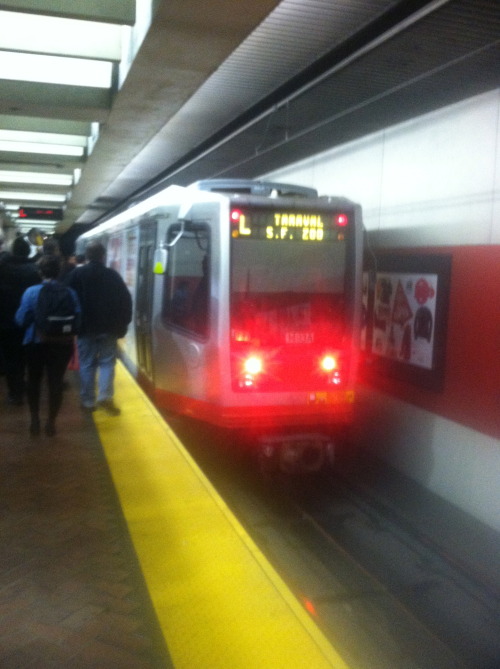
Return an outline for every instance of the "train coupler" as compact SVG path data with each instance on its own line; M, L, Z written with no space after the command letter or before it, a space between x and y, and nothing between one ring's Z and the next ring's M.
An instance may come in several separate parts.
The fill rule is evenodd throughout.
M259 467L263 473L271 473L275 471L280 471L287 474L317 472L327 463L332 465L334 452L334 446L333 439L325 434L309 433L300 433L302 434L264 436L260 437L258 447Z

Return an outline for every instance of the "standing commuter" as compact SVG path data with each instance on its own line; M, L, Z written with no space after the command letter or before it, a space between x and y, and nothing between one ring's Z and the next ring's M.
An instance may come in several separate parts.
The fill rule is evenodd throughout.
M5 241L3 235L0 230L0 260L1 262L2 258L8 255L8 253L5 248Z
M63 262L61 270L61 274L59 278L63 283L67 284L69 279L69 275L77 268L83 266L85 263L85 256L82 254L78 254L76 255L72 255L67 258L65 262Z
M36 264L29 260L30 246L24 238L18 237L12 243L11 253L6 253L0 260L0 348L7 385L8 395L8 402L13 405L22 405L25 391L25 352L23 344L24 331L17 324L15 320L15 314L20 304L23 293L30 286L40 283L41 279Z
M29 256L31 261L35 262L39 260L42 254L43 250L43 236L41 232L38 228L31 228L27 234L25 238L30 246L30 251Z
M59 243L56 238L52 237L48 237L43 241L42 250L42 255L46 255L61 256L60 248Z
M77 292L82 306L82 324L78 340L78 351L81 388L80 393L82 409L86 411L93 411L98 407L105 409L109 414L115 416L120 414L120 409L114 404L114 380L115 366L118 349L117 340L125 335L132 316L132 302L130 293L122 277L115 270L105 266L106 250L102 243L94 242L88 245L85 254L87 260L86 264L73 270L67 278L67 284Z
M40 419L39 415L41 388L44 371L47 375L49 411L45 431L49 437L55 434L55 421L62 403L64 374L73 351L73 337L69 335L59 339L55 337L46 340L41 334L35 320L38 313L40 292L47 284L60 285L57 280L60 270L60 258L47 255L41 258L38 264L42 278L42 284L32 286L25 291L15 317L19 326L25 328L24 341L28 375L26 388L31 416L30 432L33 437L40 433ZM75 317L75 326L79 326L80 314L80 306L75 291L70 290L69 300ZM63 291L67 293L68 289L64 286Z

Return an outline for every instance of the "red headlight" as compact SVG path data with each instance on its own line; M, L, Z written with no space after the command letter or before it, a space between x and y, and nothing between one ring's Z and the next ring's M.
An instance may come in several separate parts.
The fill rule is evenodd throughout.
M245 360L243 364L243 368L245 373L250 374L254 376L259 374L263 371L262 359L256 356L251 356Z
M338 386L342 383L342 373L341 375L342 368L340 360L340 355L336 353L327 353L321 357L319 364L322 371L326 374L328 383Z
M238 375L238 384L239 388L244 389L244 388L249 389L253 388L257 385L258 379L263 370L263 362L261 357L257 355L249 355L249 356L240 361L239 368L240 371Z
M336 370L338 367L338 361L336 356L328 354L321 359L320 364L322 369L326 372L330 372Z

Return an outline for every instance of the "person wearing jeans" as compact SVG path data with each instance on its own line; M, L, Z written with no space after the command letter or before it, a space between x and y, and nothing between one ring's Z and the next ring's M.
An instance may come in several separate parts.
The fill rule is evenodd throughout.
M83 408L92 409L95 405L107 407L109 412L117 415L120 410L113 404L115 363L117 356L117 341L115 336L105 334L82 336L78 338L78 349L80 372L80 382L81 386L80 395ZM98 369L99 371L96 403L96 382Z
M82 311L82 322L77 341L80 375L80 390L81 406L84 411L93 411L97 408L103 408L111 415L120 415L120 409L114 404L114 374L118 348L117 340L125 335L132 316L132 298L126 285L118 272L105 266L106 248L99 242L92 242L87 246L85 254L87 261L83 266L75 268L67 277L66 284L75 290L80 300Z

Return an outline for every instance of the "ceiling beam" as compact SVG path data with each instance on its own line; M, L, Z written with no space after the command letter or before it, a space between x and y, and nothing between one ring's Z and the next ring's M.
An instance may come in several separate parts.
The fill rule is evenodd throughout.
M42 118L29 116L3 115L0 114L0 128L4 130L29 131L64 134L69 135L81 135L87 137L92 134L92 126L91 122L63 119Z
M38 83L22 81L0 80L0 114L19 114L28 117L34 108L40 117L64 118L85 121L91 119L95 121L104 121L108 116L112 100L112 92L108 89Z

